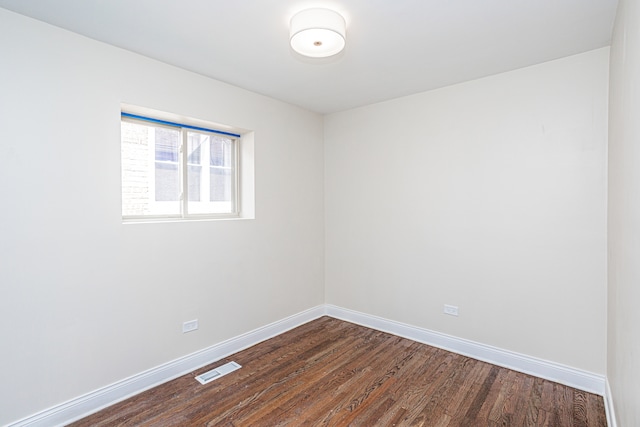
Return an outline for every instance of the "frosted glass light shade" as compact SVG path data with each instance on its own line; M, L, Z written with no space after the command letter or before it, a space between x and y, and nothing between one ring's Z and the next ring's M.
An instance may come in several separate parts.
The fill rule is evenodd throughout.
M318 58L331 56L336 54L343 50L346 42L346 24L344 18L338 13L327 9L315 8L301 11L292 17L290 23L290 43L292 48L298 53L305 56Z

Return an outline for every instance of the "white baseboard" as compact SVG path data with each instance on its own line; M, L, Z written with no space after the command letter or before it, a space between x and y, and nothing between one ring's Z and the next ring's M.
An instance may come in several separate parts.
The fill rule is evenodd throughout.
M605 392L605 376L595 374L522 354L432 331L425 329L378 317L326 304L326 314L332 317L358 324L447 350L496 365L542 378L603 396Z
M617 423L614 409L613 398L608 379L605 381L606 391L604 397L604 403L608 427L617 427Z
M10 424L6 427L41 427L61 426L67 424L134 395L185 374L263 341L283 333L298 326L325 315L325 307L321 305L241 335L130 377L38 413Z
M175 360L135 375L10 424L6 427L41 427L61 426L79 419L120 401L185 374L320 317L325 315L396 335L444 349L490 363L560 383L604 396L608 422L610 427L616 427L610 390L604 376L594 374L551 362L398 322L330 305L321 305Z

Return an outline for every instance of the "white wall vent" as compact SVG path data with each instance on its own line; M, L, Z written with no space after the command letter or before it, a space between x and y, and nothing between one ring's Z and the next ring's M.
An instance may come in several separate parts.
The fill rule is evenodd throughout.
M242 366L232 361L195 377L201 384L206 384L238 369Z

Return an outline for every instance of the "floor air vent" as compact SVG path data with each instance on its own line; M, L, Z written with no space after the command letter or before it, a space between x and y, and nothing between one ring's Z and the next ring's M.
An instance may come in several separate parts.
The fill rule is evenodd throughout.
M238 369L242 366L232 361L226 364L204 373L194 378L202 384L206 384Z

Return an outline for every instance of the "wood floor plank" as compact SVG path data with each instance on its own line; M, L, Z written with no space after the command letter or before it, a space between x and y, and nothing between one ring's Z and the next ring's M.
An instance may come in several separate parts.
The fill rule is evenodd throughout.
M442 350L389 334L328 317L323 317L126 400L71 424L75 427L182 426L416 426L431 427L522 426L571 427L586 426L606 427L603 398L599 396ZM232 360L240 364L243 368L205 385L200 385L193 377Z
M470 425L481 423L475 420L486 420L488 425L492 419L491 415L493 412L495 407L501 405L506 395L504 384L509 373L513 372L506 369L501 369L497 366L493 366L497 371L496 377L488 391L484 395L480 394L478 395L478 399L482 398L483 400L482 405L478 412L472 420L470 413L469 416L465 415L465 421L468 421Z
M527 425L525 422L530 401L529 401L535 381L534 377L527 375L521 374L518 376L523 377L520 393L516 396L515 402L515 406L512 411L512 421L513 425Z
M442 424L447 425L451 423L461 425L463 419L470 406L475 401L475 397L488 375L489 365L473 359L469 359L470 363L469 368L463 375L459 375L447 394L438 402L438 406L444 408L438 419L432 419L426 417L425 422L429 425L437 425ZM437 412L433 411L434 415Z
M538 425L539 414L542 402L543 379L539 378L534 378L531 390L531 393L527 401L525 419L525 425L529 425L533 426Z
M574 389L557 385L556 384L557 405L558 423L563 426L573 426L573 409Z
M505 412L505 408L510 400L512 394L517 393L517 388L515 388L515 381L518 375L518 373L514 371L507 371L507 375L504 381L501 385L500 390L493 403L487 402L490 408L488 416L489 425L493 426L496 425L502 425L509 420L504 419L509 416Z
M430 393L430 397L428 401L421 410L420 414L414 418L410 426L429 426L437 424L440 419L447 414L444 410L451 401L450 397L459 387L461 377L466 374L476 365L477 361L466 357L456 357L453 364L449 365L439 378L436 379L437 387Z
M483 363L482 367L484 375L474 384L469 385L469 390L463 400L470 403L461 407L462 411L452 420L454 424L461 425L472 425L478 423L478 415L488 397L496 394L491 392L500 371L499 367Z
M588 394L587 417L588 423L591 425L606 427L607 423L606 418L606 414L604 406L604 399L601 397L594 394Z
M555 399L555 384L547 380L544 379L540 404L540 409L539 420L537 424L538 426L551 427L558 425L557 407Z
M577 427L585 427L588 425L587 412L587 400L586 392L575 390L574 393L573 414L574 424Z

